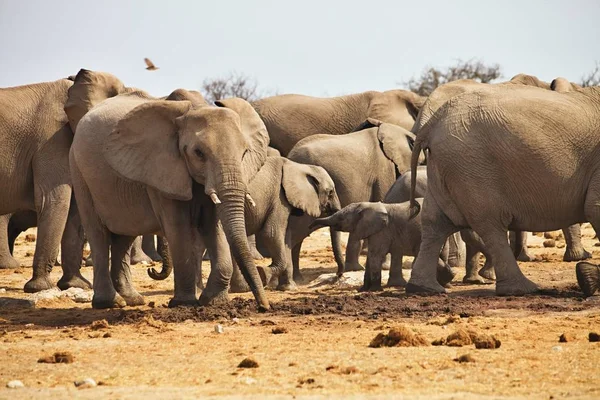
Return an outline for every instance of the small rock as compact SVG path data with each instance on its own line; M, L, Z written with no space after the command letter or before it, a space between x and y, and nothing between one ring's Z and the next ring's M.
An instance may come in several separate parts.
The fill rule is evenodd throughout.
M6 293L6 289L4 288L0 288L0 293Z
M574 336L568 333L562 333L559 338L559 342L564 343L569 342L573 342L575 338L574 337Z
M103 336L103 338L108 338L112 337L112 334L110 332L106 332Z
M278 326L272 329L272 333L275 334L283 334L288 332L287 328Z
M562 346L557 345L552 347L552 351L557 352L562 352L563 349Z
M600 342L600 334L599 334L595 332L590 332L588 336L589 342Z
M358 368L354 366L350 366L340 370L340 373L347 375L353 374L358 372Z
M258 362L250 358L246 358L240 362L238 366L238 368L258 368L259 365Z
M19 380L11 380L13 381L9 381L6 386L7 388L12 389L23 388L24 386L23 382Z
M232 319L232 323L234 324L238 324L239 322L239 318L235 317Z
M154 301L150 301L148 304L148 307L153 308L155 308L156 304Z
M261 320L260 323L260 325L267 326L273 326L277 324L273 321L269 320Z
M475 362L475 359L469 354L466 354L462 355L457 358L456 358L452 360L461 363Z
M109 328L109 324L106 319L101 319L103 320L97 320L92 322L91 325L91 329L94 330L98 330L105 329Z
M62 363L73 363L74 359L72 354L68 352L56 352L51 356L43 357L39 359L38 358L38 363L49 363L53 364Z
M245 384L249 385L256 384L258 381L255 379L251 377L245 377L243 381Z
M544 236L545 239L557 239L558 237L558 235L554 232L544 232L543 236Z
M220 324L216 324L218 325L215 325L214 329L215 333L222 334L224 331L223 326Z
M567 247L566 246L566 244L564 242L560 242L555 246L560 249Z
M28 242L35 242L36 238L36 235L34 234L29 234L25 235L25 241Z
M84 380L76 381L75 380L74 385L80 389L90 388L98 386L94 379L90 378L85 378Z
M498 349L501 345L501 341L493 336L484 334L480 334L475 337L474 342L476 349Z
M553 239L548 239L543 242L543 245L545 248L549 248L556 247L556 241Z

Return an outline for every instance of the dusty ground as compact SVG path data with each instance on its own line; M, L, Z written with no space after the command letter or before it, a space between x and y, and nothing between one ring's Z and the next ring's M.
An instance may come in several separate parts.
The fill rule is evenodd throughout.
M133 266L135 282L149 305L118 310L92 310L89 303L77 303L67 298L39 301L34 308L27 304L0 307L0 399L40 397L177 398L218 397L297 398L388 398L392 396L408 398L600 398L600 344L587 341L589 332L600 332L600 298L583 299L577 288L573 263L562 263L563 248L543 248L541 237L532 238L532 253L545 258L543 262L520 263L525 274L546 289L543 295L518 298L495 298L492 286L455 284L449 295L428 297L406 296L403 290L388 289L381 293L359 294L355 288L327 285L310 288L305 284L295 293L268 292L275 311L258 315L249 295L232 295L232 304L223 308L166 309L172 289L172 278L161 282L153 281L146 275L146 266ZM439 346L370 348L369 344L376 335L401 324L431 342L462 329L493 336L502 342L498 349L476 349L473 344L460 347ZM0 298L32 298L21 291L24 284L31 276L33 245L20 236L15 254L25 267L17 270L0 270ZM335 271L326 231L318 231L306 242L302 259L306 281ZM68 364L38 363L38 359L65 351L71 353L75 362ZM598 260L600 254L592 229L586 226L584 243ZM78 390L72 382L90 377L100 386ZM258 368L242 369L237 365L248 356L258 362ZM16 379L23 381L25 389L5 389L6 382ZM105 319L109 325L94 330L92 322ZM453 360L468 353L473 362L460 363ZM559 336L565 332L570 340L559 344ZM51 274L56 282L60 276L60 266ZM84 268L84 275L91 279L92 268ZM224 332L214 332L219 323Z

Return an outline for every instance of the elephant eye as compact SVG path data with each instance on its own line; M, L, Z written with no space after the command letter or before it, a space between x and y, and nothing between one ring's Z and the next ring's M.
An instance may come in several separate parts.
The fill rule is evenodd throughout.
M194 152L195 154L198 158L203 160L204 159L204 155L200 149L196 148L195 147Z

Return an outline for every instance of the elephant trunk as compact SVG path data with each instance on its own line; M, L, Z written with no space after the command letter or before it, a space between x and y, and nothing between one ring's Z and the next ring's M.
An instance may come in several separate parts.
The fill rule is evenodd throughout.
M157 242L158 252L162 259L163 264L160 272L153 268L148 268L147 272L150 277L155 280L163 280L170 276L173 269L173 264L168 245L167 241L161 236L157 236Z
M225 235L229 243L233 257L239 266L241 271L256 299L260 311L266 311L270 308L257 267L255 266L252 253L249 246L246 234L245 217L245 201L247 190L241 178L241 173L237 172L228 171L224 175L228 177L227 182L222 182L217 186L218 196L221 202L217 207L217 214L222 224Z

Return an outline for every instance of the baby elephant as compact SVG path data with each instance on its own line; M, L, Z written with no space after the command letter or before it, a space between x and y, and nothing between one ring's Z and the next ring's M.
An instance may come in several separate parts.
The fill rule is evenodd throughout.
M392 258L388 286L395 286L404 287L408 284L402 275L402 259L404 255L417 256L421 242L421 220L419 215L409 220L409 202L390 204L378 202L363 202L350 204L329 217L316 219L310 227L317 227L330 226L337 230L350 232L349 240L353 239L358 240L369 239L369 244L364 282L361 291L382 291L381 280L381 270L386 254L390 251ZM443 287L453 280L454 275L451 268L439 258L437 276L438 281ZM422 205L422 199L416 200ZM343 269L337 273L341 276Z

